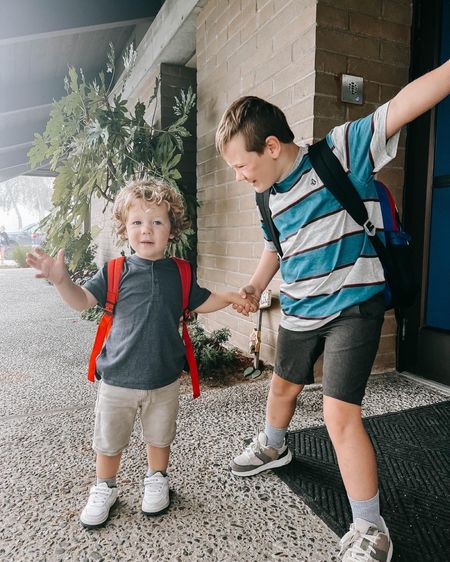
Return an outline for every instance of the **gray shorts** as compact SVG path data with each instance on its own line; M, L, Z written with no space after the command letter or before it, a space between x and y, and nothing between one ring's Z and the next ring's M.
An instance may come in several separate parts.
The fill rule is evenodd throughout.
M385 309L384 297L381 293L366 301L343 310L340 316L318 329L309 331L292 331L279 327L275 365L275 373L285 380L297 384L310 384L314 382L313 373L314 364L323 351L323 394L353 404L361 405L367 382L378 348Z
M176 429L176 422L179 406L179 393L180 379L164 387L153 390L146 390L132 389L110 385L102 381L100 383L95 409L95 423L93 443L93 448L96 453L108 456L114 456L127 447L133 429L136 416L139 411L142 430L143 441L147 444L163 448L169 446L175 437Z

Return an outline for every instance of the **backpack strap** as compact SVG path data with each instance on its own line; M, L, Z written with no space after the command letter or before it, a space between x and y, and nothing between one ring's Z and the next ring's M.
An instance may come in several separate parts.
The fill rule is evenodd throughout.
M364 228L383 266L389 266L390 259L386 250L385 246L376 232L376 229L369 219L367 210L359 194L344 170L339 160L335 155L329 145L325 138L320 141L315 143L309 147L308 152L311 163L325 186L333 195L343 207L358 224Z
M188 307L192 276L192 271L190 263L180 258L172 257L178 267L180 275L182 288L182 308L183 312L182 329L182 336L186 350L186 357L190 373L194 399L200 396L199 376L192 343L187 327L186 321L189 317L189 311Z
M280 238L279 232L274 222L271 214L269 205L270 193L270 188L261 193L256 191L256 202L260 211L264 224L268 230L272 241L276 248L278 254L281 258L283 256L283 252L281 247Z
M106 303L104 308L104 312L99 323L93 347L90 355L88 367L88 380L93 383L96 378L96 361L98 356L101 352L104 344L108 336L112 324L115 306L118 300L119 288L125 257L120 255L120 257L110 260L107 267L107 292Z

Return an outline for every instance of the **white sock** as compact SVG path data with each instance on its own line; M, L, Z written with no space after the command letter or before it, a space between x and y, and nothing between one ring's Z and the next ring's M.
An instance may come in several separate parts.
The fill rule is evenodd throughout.
M272 427L266 420L264 432L268 440L267 445L272 448L279 449L283 446L285 440L285 436L287 432L287 428L282 428L280 429Z
M352 512L353 520L354 521L359 518L375 525L380 531L384 530L383 521L380 514L379 493L377 490L377 494L373 498L366 500L353 500L348 496Z
M107 484L109 488L116 487L117 487L116 481L116 477L108 479L105 479L97 477L97 481L96 484L98 485L104 482L105 483Z
M146 477L150 477L159 472L165 477L167 476L167 472L165 471L156 471L149 468L148 469L146 475Z

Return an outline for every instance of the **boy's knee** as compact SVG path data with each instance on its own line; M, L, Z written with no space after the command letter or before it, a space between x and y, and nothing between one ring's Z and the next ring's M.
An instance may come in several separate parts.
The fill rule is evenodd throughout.
M362 425L361 414L361 408L356 405L348 403L325 396L324 399L323 415L325 424L330 435L341 436L348 432L360 427Z
M302 390L304 385L295 384L282 378L278 375L274 373L272 379L270 389L271 394L276 398L295 399Z

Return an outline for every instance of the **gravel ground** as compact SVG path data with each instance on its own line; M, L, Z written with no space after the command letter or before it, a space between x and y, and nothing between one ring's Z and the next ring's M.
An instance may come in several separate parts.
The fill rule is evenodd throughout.
M172 506L165 515L147 519L140 510L146 456L137 426L123 461L118 481L120 500L105 528L88 531L81 527L78 518L95 473L91 440L96 387L87 383L85 375L88 356L96 325L85 321L64 305L48 282L34 279L31 270L0 269L0 514L0 560L5 562L110 561L134 561L176 562L180 561L241 562L269 561L330 562L337 560L337 537L316 515L271 472L247 479L233 478L228 467L230 459L242 449L243 439L254 435L263 422L268 379L227 388L204 390L200 399L193 402L189 394L182 394L177 438L174 443L170 469ZM448 398L443 394L393 373L372 377L364 404L364 415L371 415L438 402ZM312 385L300 398L291 429L322 424L320 385Z

